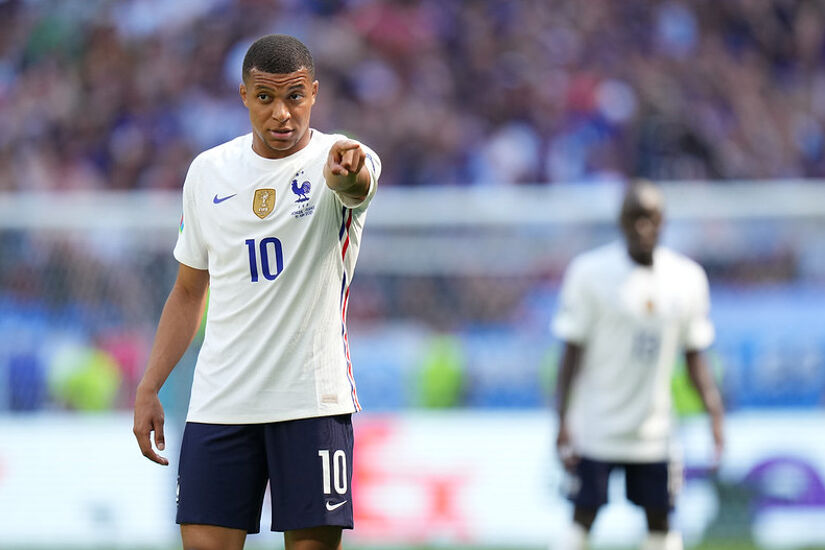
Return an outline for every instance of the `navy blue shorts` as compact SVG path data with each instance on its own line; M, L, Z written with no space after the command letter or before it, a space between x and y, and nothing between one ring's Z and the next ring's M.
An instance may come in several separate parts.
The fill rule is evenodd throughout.
M671 510L681 484L681 469L677 462L627 463L598 461L582 457L576 467L575 473L571 475L566 485L567 496L577 507L597 509L608 501L608 483L611 472L618 467L624 470L626 496L629 501L646 509L661 510Z
M353 525L353 511L351 491L353 438L351 414L312 418L264 424L230 425L187 423L184 431L179 465L177 523L213 525L246 530L249 534L259 532L262 506L268 480L270 484L272 507L271 530L283 531L330 525L351 529Z

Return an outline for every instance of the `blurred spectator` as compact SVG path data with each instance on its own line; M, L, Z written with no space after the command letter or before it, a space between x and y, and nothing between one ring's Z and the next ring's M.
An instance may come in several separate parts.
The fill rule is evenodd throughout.
M658 180L814 177L825 172L825 6L805 0L750 1L557 0L452 2L396 0L330 0L262 2L257 0L151 1L68 0L60 3L8 0L0 6L0 190L74 188L179 188L193 152L218 143L245 129L245 113L237 95L241 55L252 37L271 31L297 34L317 52L317 68L323 79L316 123L320 129L350 128L366 141L380 143L388 185L469 184L612 180L636 174ZM215 65L224 67L225 79L213 79Z

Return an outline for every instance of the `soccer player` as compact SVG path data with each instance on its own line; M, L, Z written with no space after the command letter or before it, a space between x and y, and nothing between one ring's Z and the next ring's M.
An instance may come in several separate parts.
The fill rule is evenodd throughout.
M179 464L177 521L185 549L230 550L243 548L247 533L258 533L265 488L269 480L272 498L272 530L283 531L287 550L327 550L341 548L342 528L353 528L351 485L353 437L350 414L360 410L350 363L346 323L347 301L368 205L375 193L382 166L376 154L360 142L310 129L310 113L319 92L311 52L297 39L284 35L267 35L254 42L244 57L240 95L249 112L252 132L199 154L192 163L183 186L183 216L174 254L181 266L162 313L147 368L136 394L133 429L142 453L157 464L169 464L153 447L164 450L164 413L157 393L195 335L203 312L208 287L211 295L205 337L196 365Z
M621 207L620 226L625 240L589 251L574 259L565 275L553 330L564 343L558 383L557 408L559 424L556 449L569 474L568 495L574 504L574 520L559 549L574 550L586 549L588 533L600 507L607 502L608 475L617 467L625 470L627 499L644 509L649 532L643 547L650 550L678 550L683 546L679 532L670 529L669 518L675 490L681 482L681 470L670 461L672 440L670 389L671 372L679 354L683 352L691 378L711 418L717 461L723 448L723 410L721 398L701 352L712 343L714 331L709 318L709 292L706 274L696 262L657 244L663 219L663 197L659 189L647 181L636 181L628 187Z

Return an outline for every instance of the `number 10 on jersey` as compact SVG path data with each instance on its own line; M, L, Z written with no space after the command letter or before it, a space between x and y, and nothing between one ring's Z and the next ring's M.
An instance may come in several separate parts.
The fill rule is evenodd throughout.
M271 281L277 278L283 269L283 255L281 242L277 238L269 237L261 240L257 247L255 239L247 239L245 242L248 250L251 282L255 283L259 281L259 269L258 258L260 255L260 271L265 279ZM274 252L275 270L273 274L272 267L270 263L270 251Z

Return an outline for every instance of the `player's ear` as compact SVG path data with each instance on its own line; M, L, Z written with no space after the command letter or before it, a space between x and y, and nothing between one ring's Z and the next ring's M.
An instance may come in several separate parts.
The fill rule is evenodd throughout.
M319 83L316 79L312 84L311 93L311 97L312 105L314 105L315 101L316 100L319 88Z
M247 89L244 83L242 82L239 87L239 93L240 95L244 105L248 108L249 107L247 97Z

